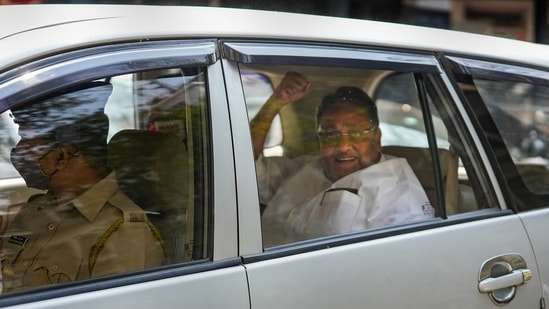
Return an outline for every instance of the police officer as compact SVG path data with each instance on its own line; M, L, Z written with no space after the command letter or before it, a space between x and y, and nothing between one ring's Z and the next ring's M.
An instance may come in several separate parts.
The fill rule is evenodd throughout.
M14 218L2 240L1 260L4 292L57 283L68 282L144 269L162 265L164 260L161 236L156 228L151 224L143 210L131 201L118 187L115 175L107 163L107 146L108 120L103 111L106 102L112 91L112 86L107 83L94 82L14 112L21 139L12 151L11 160L29 187L45 190L44 194L31 197Z

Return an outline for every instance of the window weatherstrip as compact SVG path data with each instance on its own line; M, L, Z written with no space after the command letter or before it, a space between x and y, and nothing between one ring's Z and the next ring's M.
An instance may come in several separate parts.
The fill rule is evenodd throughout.
M142 70L207 65L214 63L217 59L215 42L210 41L195 41L176 45L160 46L155 46L144 48L130 46L126 49L94 54L58 63L24 73L13 79L0 85L0 107L2 111L23 100L29 101L39 96L86 80L90 80Z
M401 71L418 71L434 73L440 73L436 60L433 56L385 51L368 50L348 47L306 44L276 43L230 42L224 42L222 46L222 53L227 59L243 63L296 65L305 66L325 66L392 70Z
M450 56L446 56L452 65L452 69L460 73L470 75L477 78L502 79L519 82L533 83L542 85L549 86L549 73L541 70L506 64L484 61L480 60L463 58Z

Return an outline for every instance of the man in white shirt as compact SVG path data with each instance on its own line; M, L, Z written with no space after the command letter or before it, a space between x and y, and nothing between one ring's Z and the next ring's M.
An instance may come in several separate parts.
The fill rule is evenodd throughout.
M334 93L324 97L317 110L317 134L320 145L320 157L282 158L266 158L261 155L263 144L272 120L284 106L297 101L310 92L311 86L306 77L296 72L289 71L251 123L252 136L260 193L260 201L267 206L262 215L265 245L269 246L295 241L413 221L433 217L434 211L421 185L406 160L381 154L381 132L375 104L365 92L355 87L341 87Z

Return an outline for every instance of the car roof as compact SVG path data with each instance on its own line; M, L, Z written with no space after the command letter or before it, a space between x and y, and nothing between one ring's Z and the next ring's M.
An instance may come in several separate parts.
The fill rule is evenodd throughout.
M213 7L130 5L66 5L48 4L44 5L20 5L0 6L0 19L2 23L0 30L0 49L2 53L0 60L0 71L13 66L47 54L52 54L83 47L123 41L139 41L180 38L252 38L344 43L383 47L396 47L417 50L440 51L473 56L498 58L502 60L530 64L534 66L549 67L549 46L492 36L392 23L333 17L269 11Z

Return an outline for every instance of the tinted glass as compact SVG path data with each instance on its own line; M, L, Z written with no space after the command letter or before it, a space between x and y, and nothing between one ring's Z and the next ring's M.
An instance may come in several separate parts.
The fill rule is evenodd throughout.
M482 99L485 103L502 137L508 152L524 184L530 192L538 195L549 194L549 159L548 155L549 145L549 87L530 83L500 80L488 80L477 78L474 82Z
M4 293L30 288L127 273L178 263L209 258L208 227L211 206L208 197L209 158L206 77L203 68L184 69L174 68L114 76L69 88L32 102L26 102L2 114L1 131L6 132L1 141L2 176L0 180L0 198L2 210L2 279Z

